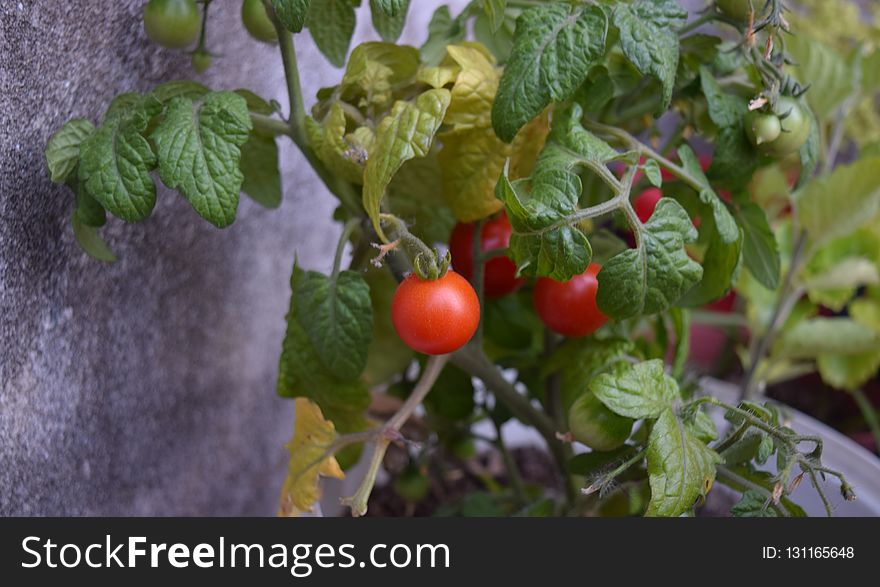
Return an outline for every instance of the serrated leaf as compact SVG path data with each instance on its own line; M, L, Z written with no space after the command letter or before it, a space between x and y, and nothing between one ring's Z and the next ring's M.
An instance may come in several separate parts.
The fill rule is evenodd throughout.
M111 104L104 121L97 130L81 143L78 175L86 192L112 214L128 222L137 222L149 216L155 204L156 190L150 171L156 167L156 156L149 142L142 136L151 117L161 109L160 103L150 96L144 97L137 94L126 94L118 96Z
M302 30L307 18L312 0L272 0L273 6L277 17L280 23L291 32L297 33Z
M411 159L427 155L433 142L434 136L441 123L450 100L450 91L443 89L433 89L420 94L414 102L397 101L394 106L391 113L381 121L376 132L376 138L370 151L364 173L363 204L379 237L385 237L379 222L380 205L385 193L385 189L403 163Z
M318 157L330 171L339 175L345 180L358 185L363 184L364 168L363 161L366 157L369 145L361 144L346 134L347 123L345 113L342 107L338 102L333 102L322 124L309 117L306 118L305 128L309 143Z
M356 16L355 9L350 0L312 0L306 20L306 25L317 47L330 63L337 67L344 65L356 23Z
M671 408L667 408L659 416L653 426L648 440L647 459L651 498L645 516L678 516L691 509L708 492L715 478L716 466L720 461L719 455L692 433L676 415Z
M476 128L489 128L491 124L491 109L501 74L495 67L494 60L480 46L460 44L447 46L448 57L460 68L451 92L451 99L443 122L454 131L470 130Z
M711 209L716 229L720 240L724 243L730 244L740 239L740 231L732 215L725 204L717 194L711 189L710 184L700 165L699 161L690 146L684 145L677 150L683 165L693 177L697 178L704 187L698 193L700 201Z
M371 14L372 22L374 27L384 41L389 42L395 42L400 36L406 22L407 13L410 5L410 0L400 0L395 4L398 5L394 14L387 11L382 8L382 0L370 0Z
M733 517L778 517L776 510L771 507L767 497L764 493L754 490L747 490L742 496L741 500L731 508L731 513Z
M95 131L95 127L90 120L79 118L68 121L50 138L45 151L45 155L50 175L50 180L56 183L64 183L71 175L77 166L80 156L80 144Z
M507 0L482 0L483 11L489 21L492 33L496 33L503 23L505 16L505 12L507 5Z
M198 102L184 97L176 97L169 101L164 117L151 135L157 147L160 177L165 185L181 192L199 214L217 227L229 226L235 218L243 176L239 168L240 148L248 139L252 127L245 99L232 92L212 92Z
M874 219L880 211L880 157L864 157L851 164L838 166L832 173L816 178L805 186L799 193L796 200L796 208L798 217L802 226L815 246L853 232Z
M287 318L287 329L283 342L279 366L278 395L284 397L306 397L317 403L325 417L333 422L340 432L352 432L367 426L363 414L371 400L364 383L359 378L346 379L330 369L322 360L301 320L304 311L299 305L299 296L300 285L306 273L294 265L291 281L291 303Z
M680 399L679 389L676 381L665 373L662 359L658 359L635 364L621 373L605 373L594 379L590 385L590 390L609 409L619 415L635 419L656 418L671 407L676 400Z
M826 318L820 317L801 321L784 333L774 348L774 356L790 358L814 358L824 354L833 354L852 355L877 350L880 343L880 336L870 328L849 318Z
M513 230L509 246L509 253L522 274L530 276L546 276L563 282L585 270L592 256L590 244L581 229L566 218L576 212L583 187L577 170L584 167L607 172L606 162L616 157L617 153L599 138L585 130L580 123L582 108L576 103L564 109L555 113L553 127L529 181L519 180L511 183L509 169L501 176L496 187L496 195L506 206Z
M702 90L707 102L709 115L712 121L720 128L736 127L741 124L742 117L745 113L746 109L743 101L723 92L709 68L702 65L699 70Z
M517 21L512 51L501 80L492 111L492 122L496 133L503 141L510 142L522 126L541 112L552 101L562 101L568 99L585 79L591 67L604 53L608 25L606 15L600 7L591 5L568 6L561 3L552 3L534 7L524 12Z
M698 236L688 215L678 202L669 198L661 198L648 222L639 229L638 248L628 249L609 260L598 274L599 285L597 299L600 310L608 316L617 319L660 312L672 306L702 278L703 268L689 257L684 248L685 243L694 242Z
M679 303L683 306L700 306L721 298L730 290L738 275L742 255L743 237L732 243L725 243L718 237L717 233L713 233L702 262L703 274L698 284L688 292Z
M74 177L68 183L75 192L75 205L73 214L80 223L87 226L97 228L106 225L106 212L102 205L93 198L87 194L84 188Z
M282 488L278 515L284 517L295 517L303 513L310 512L321 496L319 481L321 477L344 479L345 475L333 455L325 456L326 451L337 437L333 423L325 420L318 405L304 398L298 398L295 403L295 421L292 439L286 446L290 456L287 475Z
M503 202L495 197L494 189L510 151L510 146L497 138L490 127L466 132L451 133L439 135L443 145L438 157L442 171L442 184L444 199L458 221L470 222L490 216L503 207Z
M339 90L343 100L362 108L374 108L381 111L390 106L393 100L393 88L408 82L416 76L419 66L419 52L412 47L381 42L370 42L359 45L351 52Z
M567 411L578 396L588 391L589 386L596 377L636 354L634 344L624 339L607 339L599 340L581 337L568 339L559 347L542 367L542 375L547 375L557 372L561 372L561 392L563 409Z
M280 205L282 197L278 158L278 148L274 137L252 132L248 140L241 148L240 168L243 175L241 190L262 206L269 208L276 208Z
M81 249L94 259L110 263L116 261L117 258L100 235L97 227L90 226L83 223L75 213L71 218L71 223L76 240Z
M295 294L299 320L306 332L317 356L330 372L343 379L355 379L363 371L372 334L373 317L368 284L358 272L342 271L338 275L329 277L317 272L309 271L302 274L298 281Z
M175 80L160 84L153 89L152 95L162 103L166 103L176 97L185 97L195 100L200 98L211 91L209 88L197 82L189 80Z
M674 87L679 58L679 43L677 29L684 25L687 19L687 12L682 9L675 0L638 0L631 4L620 3L614 8L613 19L614 23L620 30L620 44L628 60L644 75L651 75L659 80L662 88L662 99L657 113L663 112L669 107Z
M734 212L736 218L743 232L743 243L742 250L745 267L758 282L768 289L776 289L779 283L780 275L780 259L778 247L775 237L770 227L764 210L756 204L747 201L739 204Z
M810 89L805 95L812 109L820 119L827 120L834 110L844 99L855 91L855 78L852 64L845 58L817 39L802 35L792 35L786 41L785 47L796 63L792 68L792 73L803 85L810 84Z
M428 25L428 36L420 51L424 62L429 65L437 65L443 59L447 45L459 42L465 38L466 30L463 17L467 11L463 11L459 17L453 18L450 13L448 6L442 5L435 10Z

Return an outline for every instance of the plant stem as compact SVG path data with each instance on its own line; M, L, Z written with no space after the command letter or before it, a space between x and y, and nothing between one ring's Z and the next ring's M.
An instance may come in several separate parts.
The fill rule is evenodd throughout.
M765 496L769 500L770 506L784 517L791 517L790 513L782 503L774 503L772 499L772 492L766 488L745 478L723 465L716 466L716 478L724 484L733 489L742 493L748 490L753 490L758 492Z
M695 19L678 30L678 35L682 36L694 30L707 23L715 20L721 15L717 12L710 9L697 18Z
M290 126L287 122L267 115L251 112L250 115L253 126L255 130L271 134L274 136L278 136L282 135L292 137Z
M875 445L875 452L880 452L880 420L877 411L861 389L854 389L851 393L865 420L873 436Z
M509 476L515 494L518 500L522 503L527 503L527 498L523 481L516 463L511 454L504 441L502 431L502 426L495 420L490 418L495 428L496 436L494 442L501 455Z
M347 221L340 235L334 257L332 272L330 277L331 281L335 280L339 273L341 266L341 261L345 246L348 242L352 234L360 224L360 219L355 218Z
M196 51L204 51L206 48L206 35L208 16L208 10L210 5L213 0L204 0L202 3L202 12L201 25L198 43Z
M350 506L353 516L358 517L366 514L369 497L375 484L377 474L389 445L397 436L400 429L428 394L443 368L450 359L450 355L431 356L427 362L418 382L410 395L401 407L386 423L380 430L375 442L368 469L364 479L358 489L352 497L343 499L343 504Z
M769 323L761 338L754 338L758 342L751 345L749 366L741 386L740 399L749 399L755 396L758 385L756 375L761 361L775 339L778 330L788 318L795 304L800 297L800 290L793 288L794 277L799 271L803 260L806 241L806 233L802 230L797 237L792 254L792 258Z

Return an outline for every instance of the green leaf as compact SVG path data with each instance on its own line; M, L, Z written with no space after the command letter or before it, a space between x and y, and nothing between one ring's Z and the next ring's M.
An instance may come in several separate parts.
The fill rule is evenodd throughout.
M311 6L308 12L306 24L314 41L318 48L331 64L337 67L344 65L356 23L356 15L354 6L350 0L311 0Z
M283 343L279 369L278 394L283 397L306 397L316 402L326 418L332 421L340 432L351 432L367 426L363 414L370 402L369 393L364 383L357 378L345 379L341 373L333 371L321 360L309 334L301 321L305 310L299 306L300 289L304 282L310 280L306 274L295 265L291 279L292 292L290 310L287 316L287 329Z
M628 445L624 445L616 449L609 451L593 451L576 455L569 460L567 468L570 473L583 476L590 476L595 474L599 471L618 463L624 462L634 454L634 447Z
M608 24L604 11L597 6L585 5L570 6L560 3L552 3L534 7L524 12L517 21L513 49L501 80L492 111L492 123L497 136L507 142L513 140L519 129L542 111L552 101L563 101L569 98L585 79L590 69L604 54Z
M662 187L662 175L658 163L652 159L648 159L643 166L645 175L651 184L656 187Z
M338 102L333 102L323 122L319 123L310 117L305 119L305 127L308 141L318 157L330 171L348 181L359 185L363 183L364 160L374 137L368 127L359 127L360 137L357 132L346 135L347 121L342 105Z
M81 222L78 216L74 214L71 219L73 231L77 242L83 251L93 258L105 262L111 263L117 260L116 256L109 248L99 233L96 227L86 225Z
M748 140L741 124L724 128L719 131L715 142L713 159L707 174L714 180L734 189L746 189L758 166L759 160L757 152Z
M707 102L709 115L712 121L720 128L737 127L741 125L742 118L746 110L744 101L733 96L725 94L715 79L710 69L705 66L700 66L701 87Z
M605 264L597 276L599 283L597 302L602 312L612 318L619 319L660 312L672 306L702 278L703 268L689 257L683 244L696 241L697 233L688 215L678 202L669 198L661 198L648 222L639 228L638 247L618 254Z
M858 256L858 252L842 250L828 255L817 254L808 270L812 269L802 285L807 289L811 301L826 306L836 312L842 311L855 294L858 287L877 284L880 280L880 272L878 268L879 255L875 253L869 257L865 256ZM817 260L823 261L815 268L811 268ZM832 260L837 261L832 263L825 262Z
M656 418L671 407L676 400L680 398L678 383L664 372L663 360L657 359L636 364L620 373L604 373L593 380L589 387L591 392L609 409L619 415L635 419L648 418Z
M420 51L424 62L429 65L437 65L444 57L447 45L456 43L464 39L467 33L463 16L466 10L458 17L452 18L448 6L442 5L435 10L428 25L428 36Z
M384 41L391 42L395 42L400 36L405 25L410 2L410 0L398 0L399 8L396 13L391 14L381 8L382 0L370 0L371 14L372 22L374 27Z
M513 230L509 246L509 253L521 273L528 276L544 276L563 281L583 272L589 264L593 253L584 232L567 217L576 212L582 191L582 183L578 173L579 167L608 172L605 163L618 155L610 146L583 128L580 123L582 108L575 103L565 109L555 112L552 130L534 168L530 180L509 181L507 169L501 176L496 187L496 195L506 206Z
M673 326L675 337L675 343L672 361L672 373L674 377L679 377L683 374L685 365L690 354L690 340L691 318L689 311L679 308L670 308L669 316ZM664 347L663 352L667 351Z
M483 10L489 21L492 33L496 33L503 24L505 17L505 12L507 4L507 0L482 0L482 4Z
M369 286L373 319L373 330L366 363L361 378L371 388L386 382L394 376L405 370L416 354L398 336L392 323L391 312L392 300L398 284L387 267L368 268L364 275Z
M473 22L473 32L475 40L485 46L495 57L499 64L503 64L507 62L512 51L516 22L515 18L508 13L502 21L499 28L493 31L490 18L482 11L475 18Z
M311 0L272 0L276 15L280 23L290 31L296 33L300 32L305 24L310 8Z
M599 375L606 372L635 354L635 347L633 343L624 339L606 339L598 340L591 337L569 338L559 347L542 367L542 374L546 376L556 372L561 372L561 392L563 408L567 411L571 405L579 396L588 391L590 383Z
M774 348L774 356L790 358L814 358L824 354L834 354L851 355L877 350L880 340L880 336L870 328L852 319L839 317L831 318L819 317L801 321L785 332Z
M853 232L862 226L872 221L880 211L880 157L864 157L849 165L838 166L832 173L815 178L802 189L797 196L795 207L802 227L806 230L811 240L816 246L833 239Z
M747 490L742 496L741 500L731 508L731 513L733 517L778 517L777 512L770 505L768 498L764 493L754 490Z
M805 95L810 106L820 119L827 120L837 106L856 90L853 66L843 57L817 39L803 35L790 35L785 44L786 51L792 56L796 64L792 69L793 75L804 84L810 84L810 89Z
M79 118L68 121L51 137L46 147L45 154L51 181L58 183L64 183L71 175L79 162L80 154L80 144L95 131L95 126L88 120Z
M704 188L698 191L700 201L711 208L716 229L721 242L729 244L740 239L740 231L732 215L725 204L711 188L708 180L702 170L698 159L689 145L683 145L677 150L683 165L692 176L698 179Z
M409 4L409 0L371 0L371 8L376 7L380 9L385 14L390 17L398 16L401 12L405 12Z
M657 113L664 112L670 105L679 58L679 43L677 29L684 25L687 19L687 12L681 8L675 0L637 0L631 4L620 3L614 8L613 19L614 23L620 30L620 44L627 59L644 75L652 75L660 81L662 88L662 100Z
M216 226L222 228L232 223L236 215L243 175L239 168L240 149L249 138L251 123L245 98L232 92L212 92L197 102L185 97L175 97L168 104L165 115L151 136L156 145L159 157L159 174L164 184L181 192L201 216Z
M799 189L811 179L818 165L819 159L821 155L821 140L818 122L814 113L809 109L803 109L808 115L811 126L810 132L806 141L799 150L799 156L801 164L801 170L796 184L793 189Z
M880 366L880 344L875 349L853 354L824 354L818 357L818 368L823 380L831 386L852 391L861 387L870 380L875 377ZM880 335L880 300L874 297L863 297L852 302L848 308L851 318L856 322Z
M242 190L255 201L266 208L276 208L280 205L282 197L281 182L278 164L278 149L274 137L252 132L248 140L241 148L240 168L243 175Z
M153 98L132 94L124 94L117 97L111 104L101 126L81 143L78 175L87 193L113 214L130 223L148 218L155 204L156 190L150 171L155 168L157 160L150 143L142 135L151 119L161 108L161 104Z
M152 94L155 98L164 104L176 97L183 97L195 100L201 98L206 94L210 92L209 88L197 82L189 80L176 80L160 84L153 89ZM237 90L238 93L247 90Z
M299 320L309 337L311 344L319 358L329 371L344 379L354 379L360 375L364 367L372 334L372 310L369 287L361 275L352 271L344 271L329 277L317 272L309 271L302 274L298 281L295 295Z
M389 209L397 216L406 222L409 230L420 239L429 244L447 241L456 220L444 201L442 191L437 189L426 190L425 186L441 186L442 176L440 167L435 155L422 158L412 159L403 165L388 186L386 197Z
M376 138L370 151L364 173L363 204L373 223L374 228L379 236L385 238L379 222L380 205L387 186L403 163L413 158L427 156L435 135L443 119L450 100L450 91L443 89L433 89L420 94L414 102L396 102L391 113L381 121L376 132Z
M749 201L743 201L737 206L734 213L743 233L743 243L742 250L745 267L757 281L765 287L772 290L778 288L780 276L780 259L778 246L773 232L770 227L764 210L759 206Z
M687 293L679 303L684 306L700 306L723 297L730 289L737 277L742 256L743 237L732 243L724 243L716 232L712 232L711 238L702 262L703 274L699 283Z
M646 512L646 516L678 516L690 510L710 489L716 475L716 466L720 461L720 457L702 441L679 419L671 408L667 408L659 416L653 426L648 440L647 457L649 480L651 491L651 499Z

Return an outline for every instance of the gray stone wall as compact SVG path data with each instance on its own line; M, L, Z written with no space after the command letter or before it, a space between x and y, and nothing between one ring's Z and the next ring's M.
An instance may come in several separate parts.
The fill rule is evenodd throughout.
M75 0L71 2L1 0L0 5L0 323L0 515L273 515L287 457L282 445L291 434L291 403L274 397L275 374L289 292L287 281L295 251L304 267L328 270L338 230L329 220L335 202L288 142L282 145L285 193L282 208L270 212L243 198L235 224L221 231L203 222L180 196L162 189L153 217L135 226L113 220L103 232L120 260L111 266L91 260L78 250L69 228L72 195L48 181L42 153L49 136L67 119L81 115L96 120L112 97L121 91L146 90L165 80L192 77L188 55L153 46L143 33L140 16L143 0ZM207 74L196 78L215 88L247 87L286 104L278 50L249 39L239 21L239 0L218 0L213 4L208 43L223 54ZM319 87L336 83L341 72L325 64L306 34L297 37L307 104ZM418 0L404 38L419 43L435 2ZM357 39L368 38L368 14L362 10Z

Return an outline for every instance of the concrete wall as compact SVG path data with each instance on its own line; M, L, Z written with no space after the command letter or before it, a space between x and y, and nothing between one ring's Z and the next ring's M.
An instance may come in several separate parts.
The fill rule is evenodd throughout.
M187 55L157 48L146 39L140 20L142 0L75 0L67 2L1 0L0 5L0 331L0 515L273 515L286 459L282 444L290 436L291 404L274 396L275 375L289 293L287 282L295 251L305 267L328 271L338 230L329 220L335 202L288 142L282 145L285 194L281 210L265 211L244 197L234 226L220 231L203 222L180 196L163 190L152 218L135 226L112 220L103 233L121 260L110 266L91 260L78 250L69 228L72 194L48 181L42 152L49 137L65 120L80 115L96 120L112 97L122 91L147 90L161 81L193 76ZM201 80L214 88L248 87L267 97L287 101L277 49L251 41L239 23L239 0L219 0L213 4L208 43L224 55ZM319 87L336 83L340 74L319 56L307 35L297 36L307 104ZM420 43L435 1L418 0L404 39ZM357 38L368 38L368 17L363 8Z

